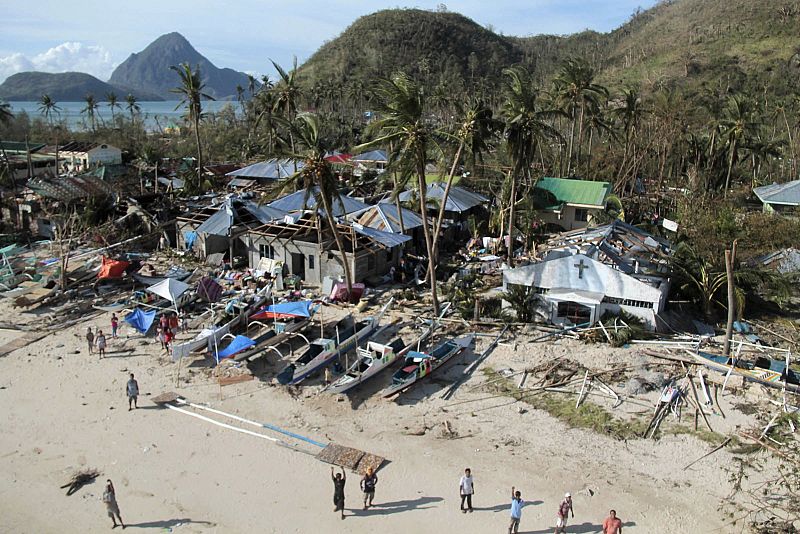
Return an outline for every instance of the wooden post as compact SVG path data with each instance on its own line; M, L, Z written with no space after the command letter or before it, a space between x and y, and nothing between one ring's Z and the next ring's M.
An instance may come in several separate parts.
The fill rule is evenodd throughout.
M696 407L695 409L694 418L694 431L697 431L698 429L698 425L699 411Z
M480 308L479 299L476 295L474 302L474 322L479 322L480 318Z
M731 340L734 320L736 314L735 287L733 277L733 265L735 261L737 242L735 239L731 250L725 250L725 258L727 285L727 291L728 309L726 329L723 350L723 356L730 357Z

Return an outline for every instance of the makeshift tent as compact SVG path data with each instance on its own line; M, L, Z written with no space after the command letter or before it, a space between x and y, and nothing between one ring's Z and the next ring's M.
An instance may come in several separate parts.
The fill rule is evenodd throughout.
M99 279L108 279L121 278L130 264L126 261L116 260L104 257L102 259L102 264L98 276Z
M213 278L206 276L201 279L198 283L196 291L198 296L208 302L217 302L222 295L223 289L221 285L216 282Z
M311 307L312 301L308 300L304 301L281 303L269 306L257 312L251 316L251 319L287 319L299 317L304 317L309 318L312 314Z
M330 299L333 301L348 301L348 297L347 286L345 282L337 282L334 286L330 295ZM360 299L365 289L365 285L362 283L352 283L352 292L349 301L355 303Z
M226 348L217 353L217 361L230 357L243 350L255 345L255 341L243 335L237 335Z
M177 300L190 286L184 282L172 278L168 278L147 288L146 290L168 300L175 304Z
M156 314L156 310L144 311L138 308L136 308L124 317L125 321L136 329L140 334L146 334L153 322Z

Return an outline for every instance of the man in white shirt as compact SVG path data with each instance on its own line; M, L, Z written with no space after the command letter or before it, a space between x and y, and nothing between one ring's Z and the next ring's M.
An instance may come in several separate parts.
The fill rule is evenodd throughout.
M461 498L461 504L460 506L462 513L473 512L472 501L472 497L474 494L474 482L469 468L465 468L465 475L461 477L459 487ZM468 509L464 507L466 501Z

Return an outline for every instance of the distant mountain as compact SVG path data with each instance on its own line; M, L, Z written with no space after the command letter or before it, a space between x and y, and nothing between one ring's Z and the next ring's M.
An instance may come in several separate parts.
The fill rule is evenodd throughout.
M127 94L132 93L139 101L158 100L164 100L157 95L146 91L134 90L109 84L98 79L88 74L76 72L56 73L32 72L23 72L12 75L0 85L0 98L9 101L38 101L43 94L47 94L56 101L82 101L88 93L93 95L100 101L104 100L107 94L113 92L122 100Z
M366 84L377 77L385 77L396 71L401 70L418 78L434 82L443 77L464 79L479 78L499 79L502 69L521 61L522 54L512 41L485 28L465 16L451 12L434 12L415 9L392 9L381 11L359 18L335 39L323 45L300 69L302 78L312 83L337 84L347 85L352 80L360 80Z
M248 79L246 74L227 68L218 68L200 53L179 33L173 32L159 37L139 53L132 54L114 70L109 81L112 84L129 87L155 93L168 100L174 100L178 97L170 90L179 85L178 75L169 68L187 62L194 68L199 66L202 78L206 85L205 92L217 99L234 98L237 93L236 88L238 84L247 89Z

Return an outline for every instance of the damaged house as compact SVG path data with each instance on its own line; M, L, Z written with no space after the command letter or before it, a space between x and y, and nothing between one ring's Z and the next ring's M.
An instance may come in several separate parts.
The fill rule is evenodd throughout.
M672 251L669 243L622 221L615 221L608 225L560 234L538 248L539 259L533 264L503 271L503 287L505 291L511 286L529 287L535 290L537 311L552 323L566 326L594 323L607 313L616 315L623 311L640 319L647 328L655 331L658 314L664 310L670 286L669 273L665 257Z

